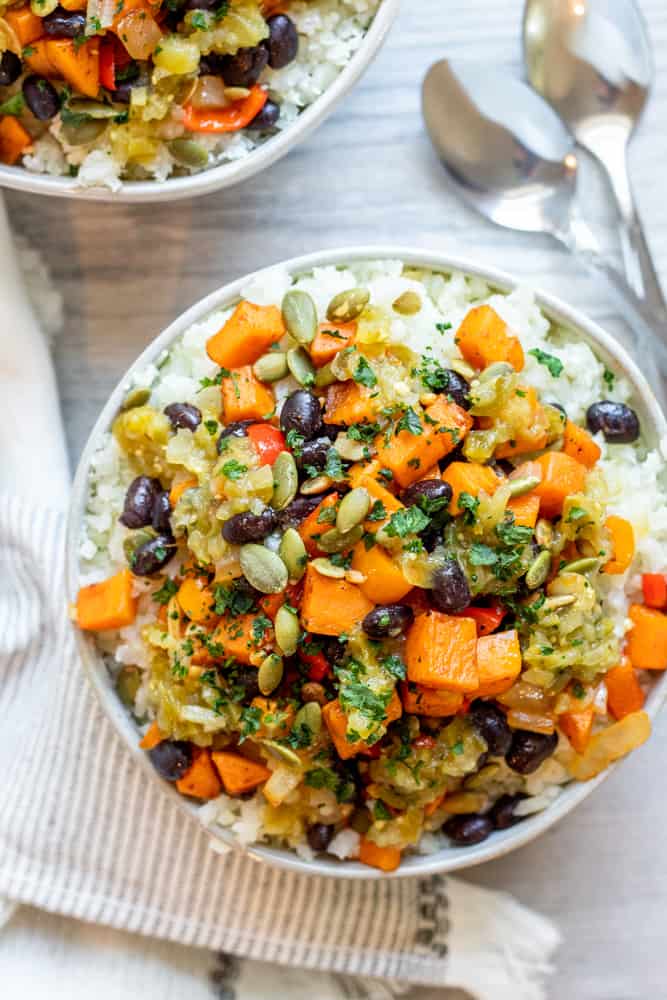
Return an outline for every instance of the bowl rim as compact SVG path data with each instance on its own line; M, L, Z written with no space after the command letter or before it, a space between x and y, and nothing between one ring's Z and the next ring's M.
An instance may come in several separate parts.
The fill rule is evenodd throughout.
M195 174L166 180L124 181L118 192L104 187L82 187L74 178L29 172L25 167L0 165L0 187L54 197L114 203L156 203L202 195L226 188L251 178L274 163L311 134L334 109L364 73L379 52L388 33L398 15L400 0L381 0L380 5L359 47L334 80L317 99L303 110L292 124L239 160L223 163Z
M145 349L119 380L91 431L76 470L67 525L66 556L67 599L74 602L78 588L80 529L86 501L90 463L100 436L107 431L120 406L130 374L152 362L194 323L203 319L214 310L232 305L248 282L277 267L285 267L291 275L328 265L340 266L366 260L399 260L405 264L448 273L454 271L481 278L503 293L528 284L503 271L460 257L431 250L385 244L330 249L279 261L227 283L189 307L164 330ZM186 814L191 817L221 850L232 848L278 867L300 873L352 879L373 879L388 876L357 861L304 860L289 848L276 848L265 845L241 845L230 831L211 830L200 819L197 806L159 778L137 742L137 728L114 691L104 659L96 652L94 636L85 634L71 624L84 669L105 714L131 754L161 790ZM450 872L496 859L537 838L587 798L621 762L616 763L590 782L568 784L552 805L508 830L496 832L492 838L470 848L447 848L432 854L408 856L391 877L407 877ZM570 328L594 346L598 356L613 369L621 371L632 384L656 443L667 436L667 422L646 380L624 348L592 320L558 298L531 286L537 303L553 321ZM654 720L667 696L667 673L656 679L644 708Z

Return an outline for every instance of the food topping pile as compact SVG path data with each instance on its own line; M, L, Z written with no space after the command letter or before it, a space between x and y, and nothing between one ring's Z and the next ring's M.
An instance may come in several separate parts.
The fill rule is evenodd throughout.
M126 567L79 592L76 615L80 628L100 632L137 627L151 657L148 671L126 662L117 672L118 695L144 721L142 743L158 773L187 797L229 801L251 797L261 813L261 839L357 858L386 872L398 867L403 853L444 832L453 845L473 845L548 804L543 789L593 777L647 738L643 672L667 668L667 588L664 574L644 574L644 598L629 607L630 632L604 609L605 582L628 571L636 554L633 526L608 510L600 449L639 440L638 415L626 403L602 400L590 404L583 427L538 392L523 373L526 357L519 337L488 303L470 308L454 334L457 355L444 368L432 350L420 355L384 336L392 317L415 315L423 306L418 292L406 291L387 309L376 305L364 286L337 293L322 315L309 293L293 286L278 307L241 300L205 348L217 367L193 398L155 409L148 390L132 390L112 428L132 475L121 511ZM554 375L559 359L539 349L531 354Z

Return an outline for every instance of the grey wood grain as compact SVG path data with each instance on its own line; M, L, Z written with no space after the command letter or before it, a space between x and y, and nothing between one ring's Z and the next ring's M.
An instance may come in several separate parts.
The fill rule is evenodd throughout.
M156 333L183 308L228 279L296 253L345 244L392 241L464 254L509 270L570 300L623 338L628 331L593 281L548 240L506 233L488 226L455 200L447 188L424 135L419 116L419 83L431 60L446 55L478 60L519 72L521 0L424 0L407 2L385 48L354 93L310 140L264 175L230 191L172 205L129 207L49 200L7 193L13 226L42 249L66 301L67 323L56 347L56 360L72 460L76 459L100 407L125 368ZM513 892L524 902L556 919L565 937L549 996L591 1000L658 1000L667 996L667 949L664 944L667 909L667 867L664 863L664 831L667 826L667 805L663 777L667 769L667 728L663 720L650 744L637 753L580 809L537 842L504 859L469 871L471 881ZM631 164L647 232L663 282L667 282L667 199L664 194L664 166L667 161L667 6L663 0L642 0L655 45L658 74L654 95L632 147ZM582 195L584 207L612 253L618 252L603 184L587 169Z

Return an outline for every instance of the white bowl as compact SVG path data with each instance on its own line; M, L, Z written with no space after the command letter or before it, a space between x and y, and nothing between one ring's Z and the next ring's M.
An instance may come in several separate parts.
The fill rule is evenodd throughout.
M400 0L383 0L360 46L351 59L324 93L303 111L292 124L241 159L216 166L196 174L159 181L125 181L117 192L104 187L82 187L76 178L33 173L21 166L0 166L0 186L21 191L45 195L109 202L143 203L175 200L205 194L228 187L248 179L274 163L305 138L328 116L366 70L377 54L398 13Z
M69 600L75 600L79 585L78 544L88 488L90 462L101 435L109 429L123 399L129 375L152 362L192 325L214 310L235 304L250 276L246 276L220 288L187 310L151 343L123 377L109 399L91 433L77 469L68 524L67 557L67 587ZM497 858L535 839L583 801L609 775L611 768L590 782L569 784L551 806L510 829L494 833L487 841L469 848L449 847L430 855L407 855L393 878L456 870ZM611 369L622 372L635 389L634 404L639 413L645 437L651 446L667 434L667 423L645 379L624 349L595 323L554 297L540 292L536 300L545 313L594 346L596 352ZM447 272L455 270L478 276L504 292L522 283L504 273L436 253L390 246L368 246L327 251L298 257L284 263L290 273L297 274L323 265L341 265L351 261L375 259L399 259L412 265ZM138 744L138 730L115 693L110 676L92 637L75 629L78 646L85 669L106 714L138 763L182 811L198 821L198 808L159 777ZM354 861L338 862L333 859L302 860L292 850L258 845L247 848L250 855L276 866L301 872L341 877L371 879L388 876ZM647 699L646 711L654 719L667 695L667 672L658 677ZM205 830L213 839L228 845L238 846L233 833Z

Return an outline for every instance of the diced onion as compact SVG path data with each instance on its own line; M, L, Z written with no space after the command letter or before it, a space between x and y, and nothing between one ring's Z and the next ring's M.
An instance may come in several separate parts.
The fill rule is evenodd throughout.
M191 105L196 108L221 108L226 106L228 102L224 95L225 85L222 78L210 75L203 75L197 82L197 86L190 100Z
M578 780L584 781L592 779L603 771L613 762L640 746L648 739L651 729L650 719L644 711L631 713L619 721L593 735L583 755L575 755L570 765L572 776Z

